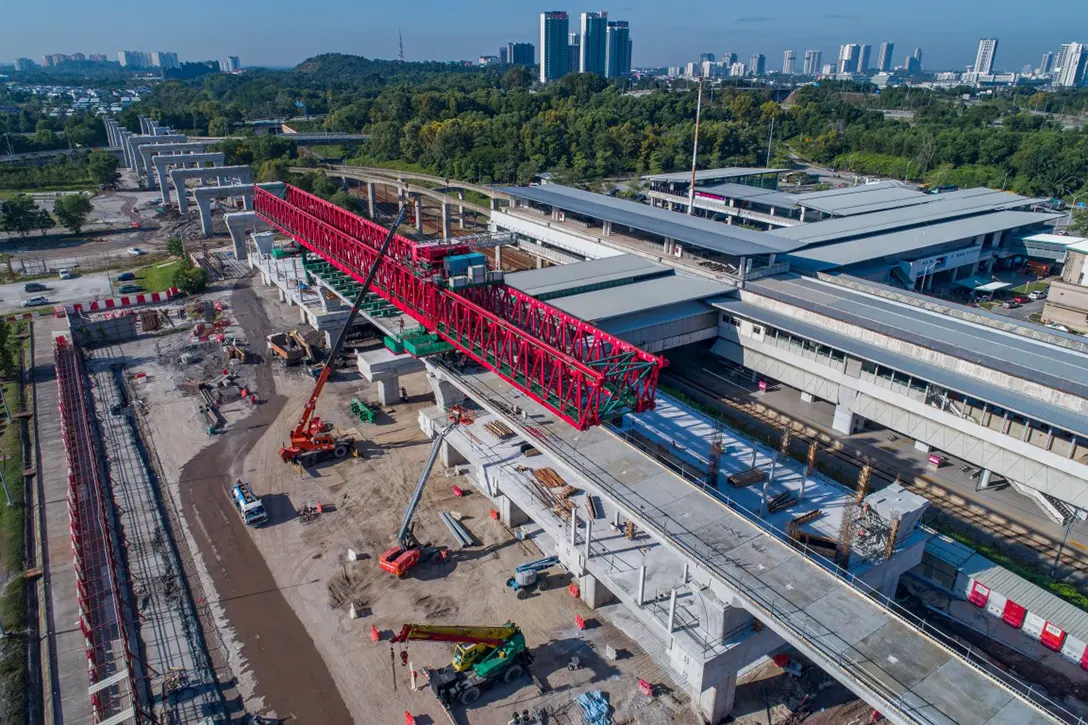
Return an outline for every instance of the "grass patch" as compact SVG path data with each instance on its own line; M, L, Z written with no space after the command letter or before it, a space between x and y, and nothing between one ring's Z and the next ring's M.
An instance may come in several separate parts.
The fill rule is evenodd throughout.
M114 283L118 285L129 284L139 284L146 292L159 292L171 287L174 273L182 263L180 259L152 265L135 270L136 280L128 282Z
M1025 294L1029 294L1034 291L1039 291L1048 290L1050 283L1043 281L1036 281L1027 283L1011 289L1012 293Z

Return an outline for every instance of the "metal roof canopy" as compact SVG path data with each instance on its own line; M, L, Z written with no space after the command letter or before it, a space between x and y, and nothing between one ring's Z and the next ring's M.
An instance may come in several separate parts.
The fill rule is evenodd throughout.
M553 294L568 289L583 287L587 285L631 278L637 279L648 277L673 275L673 269L632 254L621 254L616 256L506 274L504 280L507 285L530 295Z
M698 187L696 191L697 199L699 194L707 194L781 207L794 208L798 206L795 196L779 191L739 184L726 182L724 183Z
M749 283L747 289L751 292L940 352L1014 376L1082 397L1088 397L1088 355L1044 342L811 279L792 276ZM1088 426L1088 417L1081 414L1082 418Z
M992 281L985 277L973 276L962 280L958 280L956 284L977 292L994 292L1014 286L1012 284L998 281Z
M986 383L973 376L966 375L870 344L855 339L739 299L731 298L712 303L715 308L795 334L842 351L853 356L887 367L958 393L972 397L1083 437L1088 437L1088 416L1057 405L1043 402L1029 396Z
M673 240L680 243L733 256L748 256L779 253L799 248L802 244L768 233L755 231L657 208L635 202L554 184L546 184L541 186L523 187L494 187L499 191L517 198L551 206L588 217L607 221Z
M675 323L689 318L709 314L714 316L713 328L717 326L716 317L716 312L706 301L694 300L679 303L652 310L646 310L611 318L600 323L599 327L606 332L618 336L652 326Z
M695 177L697 182L712 179L723 179L766 174L778 174L788 172L790 169L751 167L723 167L725 168L708 169L696 171ZM691 177L691 171L684 171L643 176L643 180L656 181L680 181L690 183Z
M799 194L796 198L799 205L837 216L848 216L935 202L939 197L935 195L928 195L905 186L899 182L886 181L875 183L837 189Z
M791 257L816 262L824 268L831 266L844 266L881 258L921 252L927 248L972 238L981 235L1046 222L1060 214L1013 211L999 211L993 213L946 221L916 228L821 244L815 243L801 250L789 253ZM818 226L828 222L816 222L810 226ZM777 230L775 234L781 234L783 230Z
M656 309L684 302L722 295L735 288L704 279L674 275L619 287L599 290L555 299L550 301L553 306L584 321L593 322Z
M952 192L936 196L934 200L927 204L820 221L774 231L776 235L809 244L841 240L909 227L915 227L984 213L1029 206L1039 201L1010 193L985 189L971 189L964 194Z

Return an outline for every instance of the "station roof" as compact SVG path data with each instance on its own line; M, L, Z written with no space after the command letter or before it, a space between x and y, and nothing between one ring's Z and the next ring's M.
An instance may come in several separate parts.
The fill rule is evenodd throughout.
M790 169L783 169L752 167L727 167L721 168L700 170L695 173L696 182L717 179L723 179L766 174L776 174L788 172ZM684 171L644 176L644 179L652 181L673 181L690 183L691 177L691 171Z
M653 207L635 202L555 184L545 184L531 187L495 187L500 191L513 197L551 206L594 219L606 220L647 233L670 238L680 243L733 256L748 256L783 252L801 247L800 243L773 235Z
M560 298L550 301L553 306L585 321L594 323L604 320L658 309L687 302L721 296L736 288L700 278L673 275L623 286L599 290Z
M637 330L657 325L668 325L690 318L710 314L713 318L710 326L716 327L717 312L703 300L692 300L652 310L641 311L627 315L611 318L596 325L603 331L620 337Z
M697 187L696 194L707 194L726 198L739 199L778 207L791 208L797 207L797 196L773 190L741 184L727 182L718 184Z
M914 228L871 235L822 244L814 244L801 250L789 253L791 257L816 263L801 265L823 269L849 265L891 256L906 255L940 245L971 238L981 235L1045 222L1055 218L1059 214L1015 211L1000 211L992 213L965 217ZM833 221L802 225L816 227ZM775 234L800 228L794 227L787 230L776 230Z
M747 290L797 307L987 367L1021 379L1028 380L1081 397L1088 397L1088 355L1073 350L1015 334L813 279L792 275L776 278L769 278L747 283ZM1088 416L1068 412L1081 418L1080 428L1088 428Z
M976 216L991 212L1028 207L1039 201L1011 193L986 189L969 189L962 192L950 192L936 196L934 200L921 206L892 209L827 220L775 230L774 235L809 244L836 241L877 234L894 230L938 223L964 217Z
M507 274L504 279L506 284L526 294L539 297L543 296L550 297L560 296L566 290L581 288L590 285L616 283L626 279L636 280L674 274L673 269L632 254L621 254L616 256Z
M863 359L989 403L1038 421L1042 421L1080 436L1088 436L1088 415L986 382L977 377L956 372L947 368L923 361L917 357L899 353L883 347L867 343L847 335L831 331L824 327L734 297L714 302L714 306L724 311L774 327L840 350Z
M960 280L956 280L956 284L971 290L984 293L994 292L1011 287L1014 284L997 281L991 281L991 278L980 276L974 276Z
M1023 242L1032 242L1058 245L1073 249L1076 251L1088 251L1088 238L1067 235L1063 235L1048 233L1039 233L1024 238Z
M850 216L921 204L929 203L939 198L937 195L928 195L893 181L880 182L844 188L798 194L793 197L798 205L836 216Z

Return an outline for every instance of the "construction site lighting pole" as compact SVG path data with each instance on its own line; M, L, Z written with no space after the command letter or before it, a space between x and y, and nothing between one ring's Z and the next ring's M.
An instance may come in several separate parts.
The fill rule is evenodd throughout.
M688 215L693 215L694 211L694 206L697 160L700 123L701 118L702 78L700 77L698 85L698 90L696 116L694 139L693 145L692 168L691 178L688 197Z

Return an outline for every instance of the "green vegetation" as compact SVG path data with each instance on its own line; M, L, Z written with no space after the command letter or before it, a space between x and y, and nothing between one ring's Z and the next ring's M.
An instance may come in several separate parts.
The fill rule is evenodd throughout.
M103 120L88 112L75 113L66 119L59 119L46 115L40 97L21 91L0 89L0 105L11 105L19 111L0 113L0 137L4 137L3 153L10 151L15 154L41 151L106 145L107 137Z
M167 239L166 248L169 255L176 257L181 257L185 255L183 240L179 237L173 236Z
M43 233L56 225L53 217L39 206L30 196L23 194L15 194L5 200L0 208L0 228L8 232L20 234L24 238L32 231L37 230Z
M89 197L84 194L68 194L56 198L54 202L54 215L61 224L75 234L80 233L93 209L93 205Z
M176 287L182 292L187 294L198 293L205 289L209 281L209 273L205 268L195 265L189 258L183 258L173 272L171 279L172 286Z
M113 154L105 151L95 150L90 153L87 158L87 169L90 176L95 183L105 188L114 188L121 177L119 170L120 160Z
M88 167L87 160L90 154L79 154L74 157L58 156L40 166L9 164L0 164L0 190L19 190L35 192L61 190L91 190L95 184Z
M1035 291L1047 291L1050 285L1048 282L1038 281L1034 281L1012 288L1011 292L1019 294L1029 294Z
M1072 222L1069 228L1070 232L1079 236L1088 236L1088 209L1083 209L1077 208L1072 213Z
M181 260L174 261L152 265L135 270L136 282L147 292L157 292L165 290L173 285L173 278L175 271L183 265Z

